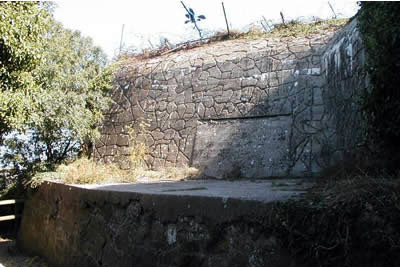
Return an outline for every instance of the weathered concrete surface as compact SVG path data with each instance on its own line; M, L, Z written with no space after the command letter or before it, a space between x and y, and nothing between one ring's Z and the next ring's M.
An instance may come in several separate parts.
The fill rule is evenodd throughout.
M273 216L274 201L296 197L308 185L297 180L251 182L247 181L234 182L222 181L197 181L157 184L120 185L98 186L92 189L53 183L43 183L26 203L19 235L19 246L24 250L45 257L52 266L111 266L154 266L161 267L184 266L224 267L265 266L277 267L297 266L275 235L270 223Z
M229 199L254 200L263 202L282 201L295 197L302 193L311 184L311 180L301 179L281 179L277 180L236 181L200 180L158 183L125 184L105 185L76 185L76 187L101 190L124 192L132 192L144 194L159 195L194 196L209 197L216 197L227 201Z
M121 160L126 152L125 148L128 144L127 132L123 130L126 125L137 125L140 120L150 120L149 132L140 136L150 148L151 152L146 163L154 169L172 166L193 166L200 169L204 176L219 178L235 175L243 178L259 178L269 176L309 176L333 164L362 141L362 118L359 111L359 93L365 86L366 80L363 71L364 53L357 27L358 21L354 20L339 32L329 31L302 37L273 38L266 40L235 40L215 43L196 48L142 61L134 61L121 67L116 78L113 97L116 102L107 115L101 130L103 138L96 144L95 155L103 161Z
M289 116L280 116L273 118L260 118L233 120L215 121L204 123L200 123L197 128L197 132L193 154L193 166L202 168L203 172L203 176L218 177L228 179L236 179L242 177L261 178L275 176L285 176L288 162L287 155L290 148L290 140L289 131L292 121Z

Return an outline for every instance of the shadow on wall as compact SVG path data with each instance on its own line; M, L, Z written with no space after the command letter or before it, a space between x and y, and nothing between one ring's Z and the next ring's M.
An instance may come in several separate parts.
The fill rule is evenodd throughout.
M264 55L262 69L258 68L261 74L241 76L240 99L238 106L240 116L232 118L217 116L200 120L196 133L192 164L202 169L203 176L231 179L243 178L256 178L290 176L310 176L333 164L362 142L363 126L362 115L359 109L361 98L360 94L365 87L366 80L362 70L364 57L355 20L342 31L336 34L330 39L315 38L292 40L282 40L287 49L275 51L271 49L269 55ZM248 66L257 60L250 57Z
M145 62L137 62L120 70L114 97L117 103L108 115L102 129L103 138L96 146L96 156L105 161L114 160L117 154L123 155L127 140L122 126L134 123L143 117L151 122L149 132L141 136L152 149L148 164L154 168L174 166L193 166L201 169L203 177L234 179L239 178L256 178L290 176L309 176L332 164L361 142L363 123L359 110L360 92L365 86L366 81L362 71L364 57L355 19L336 35L331 32L295 38L291 37L254 41L240 40L223 42L160 58L151 59Z

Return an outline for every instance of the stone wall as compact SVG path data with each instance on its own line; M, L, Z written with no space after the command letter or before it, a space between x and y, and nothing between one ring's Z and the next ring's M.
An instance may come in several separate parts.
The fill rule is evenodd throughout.
M68 267L126 267L137 266L182 267L186 266L199 267L261 267L268 266L275 267L298 266L288 252L282 245L271 226L271 218L275 218L273 214L273 203L218 197L207 197L176 195L144 194L129 192L90 190L56 183L44 183L26 202L18 240L19 247L27 252L44 257L51 266Z
M364 141L364 130L366 126L360 109L362 100L363 91L369 86L368 82L368 78L365 72L365 51L361 42L361 37L357 27L357 20L353 20L345 29L337 33L327 46L322 57L322 73L324 74L325 82L321 92L321 106L316 108L321 109L321 119L319 125L319 129L323 134L317 135L315 139L317 146L315 158L320 159L322 166L328 166L338 159L342 159L345 154L362 145Z
M101 128L102 138L96 145L95 156L104 161L112 161L127 154L125 148L128 144L128 139L124 126L135 125L142 120L150 121L149 132L139 136L150 147L151 153L147 160L148 165L154 169L172 166L193 166L199 168L205 177L226 178L259 178L275 176L304 176L311 175L332 164L361 141L360 118L356 93L365 85L365 78L362 74L363 54L355 19L339 32L329 31L304 37L289 37L254 41L236 40L213 43L196 48L146 60L132 61L122 66L118 73L113 97L116 101Z

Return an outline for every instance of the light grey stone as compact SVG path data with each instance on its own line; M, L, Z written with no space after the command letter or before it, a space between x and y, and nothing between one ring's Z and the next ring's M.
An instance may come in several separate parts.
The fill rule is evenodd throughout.
M241 40L217 43L202 48L173 53L138 63L135 70L125 67L116 76L114 98L115 103L105 118L104 127L100 127L101 134L108 136L96 145L97 156L104 161L117 154L116 147L125 145L126 141L118 137L125 125L133 123L143 118L151 120L149 130L153 136L149 142L153 151L149 162L153 168L169 166L184 166L201 153L197 165L208 175L212 173L219 177L260 176L308 175L338 160L332 157L335 151L352 148L361 142L364 123L359 111L360 91L369 84L364 74L365 55L356 22L352 22L337 34L329 32L302 37L241 42ZM207 118L215 119L208 122Z
M222 74L219 68L215 66L209 69L208 70L209 76L213 78L219 79L221 78L221 74Z

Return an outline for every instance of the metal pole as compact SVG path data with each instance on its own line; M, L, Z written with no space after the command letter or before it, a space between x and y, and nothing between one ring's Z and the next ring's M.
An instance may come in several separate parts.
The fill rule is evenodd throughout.
M122 27L121 36L120 43L119 54L121 54L122 46L123 42L123 38L124 28L125 25L123 23Z
M227 28L228 36L230 35L230 32L227 18L224 6L224 4L222 1L222 6L224 15Z
M337 17L336 13L333 8L330 2L328 0L328 4L334 15L334 19L338 18Z
M282 12L281 10L280 15L282 20L282 24L285 25L286 25L283 13Z

